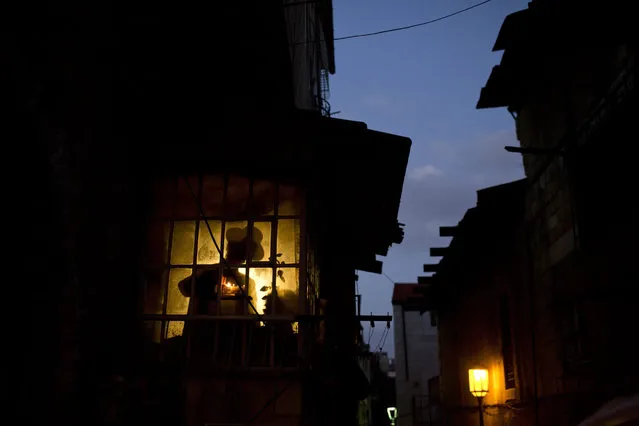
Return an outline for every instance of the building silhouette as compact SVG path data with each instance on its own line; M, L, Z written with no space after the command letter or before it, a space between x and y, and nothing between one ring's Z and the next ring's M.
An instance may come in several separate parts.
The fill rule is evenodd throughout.
M13 337L11 393L20 424L145 425L261 424L282 425L355 424L358 401L366 397L368 382L355 362L357 326L354 301L354 269L381 273L380 256L404 237L396 216L411 142L406 138L372 131L363 123L330 118L328 75L335 72L331 0L316 1L257 1L188 5L112 1L79 5L68 2L45 2L36 8L20 2L7 8L0 83L5 122L2 131L21 169L30 171L18 182L15 200L25 208L27 231L13 237L21 271L31 271L15 297L30 301L15 313L29 319L18 324Z

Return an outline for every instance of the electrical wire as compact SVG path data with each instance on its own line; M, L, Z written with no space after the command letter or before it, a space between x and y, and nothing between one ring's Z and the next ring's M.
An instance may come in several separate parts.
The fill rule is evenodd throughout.
M386 328L385 330L386 332L384 336L383 340L380 346L380 351L384 348L386 340L389 334L389 328Z
M382 273L389 281L390 282L393 284L394 284L397 282L393 280L390 276L383 272Z
M376 351L381 351L382 345L382 341L386 342L385 341L385 339L388 333L388 329L386 328L384 328L378 344L376 347Z
M405 30L427 25L441 21L460 14L478 7L488 3L493 0L485 0L475 4L468 7L446 15L427 21L422 22L415 24L383 30L374 32L345 36L334 38L335 41L345 40L349 39L366 37L378 35Z
M484 0L484 1L477 3L463 9L441 16L437 18L415 24L392 28L373 32L349 35L334 38L333 41L339 41L351 39L368 37L406 30L428 25L447 19L471 10L484 5L492 1L493 0ZM316 42L307 40L302 42L295 43L295 45L311 43Z

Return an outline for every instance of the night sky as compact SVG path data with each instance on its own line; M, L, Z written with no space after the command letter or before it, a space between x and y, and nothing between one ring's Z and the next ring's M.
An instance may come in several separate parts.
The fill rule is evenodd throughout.
M421 27L375 36L336 41L336 74L331 77L331 111L342 111L335 118L363 121L372 129L410 137L413 142L398 221L406 224L404 243L392 247L384 262L384 276L359 272L359 289L362 294L363 313L384 314L391 311L392 282L416 282L424 263L436 263L439 259L429 258L429 247L447 246L450 239L438 237L438 226L456 225L467 209L476 205L476 190L524 177L520 155L505 152L503 146L518 144L514 132L514 121L506 109L476 110L475 105L493 66L499 63L502 52L491 52L503 19L510 13L527 7L528 0L495 0L453 17ZM434 19L476 4L480 0L334 0L335 37L339 37L400 27ZM378 324L370 339L374 350L380 343L383 324ZM392 329L382 350L394 353ZM363 324L365 339L369 334L368 324Z

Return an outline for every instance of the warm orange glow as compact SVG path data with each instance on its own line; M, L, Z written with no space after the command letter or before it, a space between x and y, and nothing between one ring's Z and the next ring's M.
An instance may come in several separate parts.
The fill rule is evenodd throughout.
M236 283L234 278L230 278L223 275L221 279L222 289L222 295L227 296L235 296L240 295L242 291L237 283ZM241 268L235 271L239 279L239 277L245 276L246 272L245 268Z
M488 371L485 369L469 369L469 389L472 395L476 397L483 397L487 395L488 391Z

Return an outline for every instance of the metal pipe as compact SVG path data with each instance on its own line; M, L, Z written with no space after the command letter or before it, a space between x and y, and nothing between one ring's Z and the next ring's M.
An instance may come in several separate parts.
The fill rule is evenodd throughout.
M478 401L479 420L479 424L480 426L484 426L483 407L483 398L481 397L477 397Z

